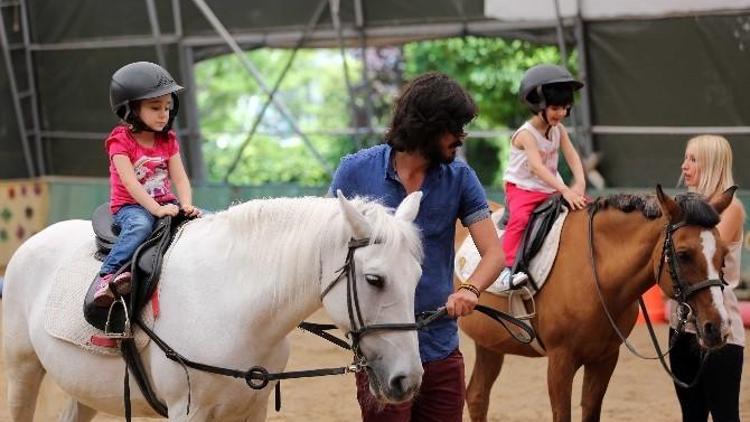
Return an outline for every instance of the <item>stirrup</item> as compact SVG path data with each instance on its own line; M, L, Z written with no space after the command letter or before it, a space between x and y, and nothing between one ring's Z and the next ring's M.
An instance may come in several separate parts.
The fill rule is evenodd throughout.
M133 338L131 327L131 324L126 303L123 296L118 294L115 300L110 306L108 311L106 323L105 322L104 336L111 339L126 339ZM124 313L125 319L122 332L113 332L109 331L109 327L113 309L118 303L122 308Z
M536 316L536 307L534 297L532 291L525 285L515 288L513 288L507 291L508 297L508 314L519 320L530 320ZM531 311L524 314L519 315L515 315L512 308L512 300L514 295L521 294L521 299L525 309L524 293L528 297L531 302Z

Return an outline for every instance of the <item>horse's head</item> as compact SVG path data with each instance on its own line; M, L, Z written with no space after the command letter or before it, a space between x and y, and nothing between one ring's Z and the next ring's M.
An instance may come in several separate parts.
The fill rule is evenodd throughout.
M709 203L702 196L691 193L680 195L673 199L667 195L657 185L657 195L662 211L668 222L662 237L663 243L655 249L655 271L658 283L666 294L678 301L682 320L694 319L700 344L708 349L723 346L729 333L729 322L722 295L723 283L721 272L727 249L716 228L720 220L719 214L730 204L736 187L730 188Z
M364 360L369 377L371 390L378 399L387 402L401 402L411 399L419 388L423 372L418 347L417 333L414 329L415 317L414 304L416 287L421 275L422 246L418 231L413 221L417 214L422 194L415 192L405 198L394 214L388 213L384 207L374 203L350 202L339 193L339 203L351 238L346 263L339 281L323 287L323 303L331 317L340 328L349 331L357 357Z

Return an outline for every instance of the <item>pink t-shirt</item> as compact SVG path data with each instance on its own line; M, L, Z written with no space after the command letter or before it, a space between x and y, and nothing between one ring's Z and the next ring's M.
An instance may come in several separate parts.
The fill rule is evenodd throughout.
M126 126L119 125L114 128L105 142L110 164L109 168L110 176L110 208L113 215L123 206L137 203L124 186L112 161L112 157L117 154L126 155L132 163L136 177L149 195L161 204L177 200L171 189L168 170L168 162L170 158L179 153L179 147L174 131L170 131L167 135L157 133L155 145L151 149L140 145Z

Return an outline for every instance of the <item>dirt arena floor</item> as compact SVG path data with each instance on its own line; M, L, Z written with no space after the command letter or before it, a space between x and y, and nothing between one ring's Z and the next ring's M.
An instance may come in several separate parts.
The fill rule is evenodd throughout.
M623 348L604 403L603 421L680 421L680 413L671 382L657 362L638 359ZM352 374L303 380L285 381L282 385L282 410L277 414L269 404L269 421L302 421L306 422L353 421L360 419L355 397L354 380ZM508 356L498 381L493 388L490 415L490 421L529 421L552 420L545 380L546 360ZM349 354L310 334L296 331L292 335L292 352L288 369L306 369L344 365L349 362ZM55 421L64 406L66 395L47 378L44 383L38 403L35 421ZM750 354L746 347L745 354L741 399L742 420L750 420ZM639 350L653 354L645 326L639 324L630 337ZM573 403L573 420L580 420L580 388L582 376L581 370L575 380ZM472 340L462 336L461 345L467 364L467 377L473 365L474 356ZM0 421L10 421L7 408L5 378L3 374L0 381ZM94 421L115 421L123 419L100 414ZM666 326L658 326L660 340L666 339ZM322 313L310 319L323 322ZM1 364L0 372L5 372Z

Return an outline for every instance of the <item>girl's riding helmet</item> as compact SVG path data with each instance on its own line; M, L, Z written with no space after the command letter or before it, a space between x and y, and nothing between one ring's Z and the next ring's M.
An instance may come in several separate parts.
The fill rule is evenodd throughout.
M526 104L536 115L547 107L546 100L542 88L544 85L555 84L569 84L572 90L576 91L582 88L584 84L574 78L568 70L562 66L546 64L541 64L532 67L525 72L520 85L519 94L519 99ZM533 93L537 95L529 95Z
M172 106L168 123L162 131L164 134L170 130L179 107L179 102L176 93L183 89L165 69L158 65L150 62L142 61L128 64L122 67L113 74L110 86L110 102L112 110L120 119L133 126L135 130L153 131L145 125L131 108L132 101L153 98L168 94L172 95Z

